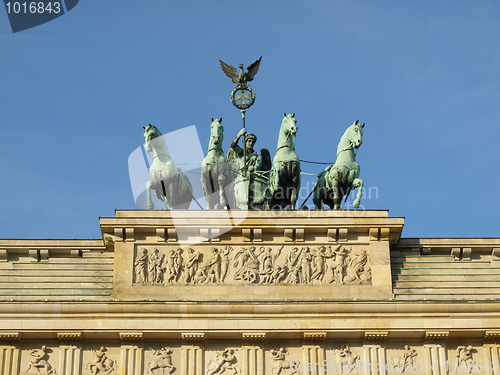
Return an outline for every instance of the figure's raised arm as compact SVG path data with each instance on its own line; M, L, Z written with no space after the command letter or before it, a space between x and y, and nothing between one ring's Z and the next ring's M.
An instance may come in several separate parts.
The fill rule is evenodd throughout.
M237 135L234 139L231 144L231 148L233 148L234 149L238 142L241 137L242 136L247 133L246 128L242 128L238 133Z

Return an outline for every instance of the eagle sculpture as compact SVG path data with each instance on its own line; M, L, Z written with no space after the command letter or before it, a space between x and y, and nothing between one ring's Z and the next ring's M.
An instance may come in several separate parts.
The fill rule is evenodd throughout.
M242 62L239 66L241 72L237 73L237 69L232 66L225 63L220 60L220 64L223 71L229 78L231 78L233 83L237 83L239 87L240 86L246 86L248 82L252 81L254 77L257 73L259 68L262 56L253 63L247 67L247 72L245 73L243 68L244 66Z

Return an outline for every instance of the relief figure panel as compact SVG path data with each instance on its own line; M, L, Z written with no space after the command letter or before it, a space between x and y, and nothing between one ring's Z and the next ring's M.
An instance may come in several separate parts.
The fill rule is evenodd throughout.
M21 367L20 375L57 375L56 366L58 362L57 353L58 349L49 347L45 345L38 345L35 347L22 350Z
M371 264L367 250L360 247L334 246L328 245L308 246L199 246L183 248L172 246L136 246L133 264L133 285L235 285L242 284L265 285L330 285L371 284Z

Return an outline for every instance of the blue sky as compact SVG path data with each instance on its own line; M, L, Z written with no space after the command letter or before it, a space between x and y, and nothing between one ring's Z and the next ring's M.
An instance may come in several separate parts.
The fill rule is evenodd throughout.
M257 96L256 104L247 111L247 128L258 135L257 147L267 147L273 156L283 113L295 112L299 129L295 147L301 159L333 163L337 144L345 129L357 119L366 123L363 144L358 153L361 176L372 195L361 201L366 209L389 209L389 215L406 217L404 237L498 237L499 180L500 72L500 3L493 1L255 1L251 2L143 0L82 0L71 12L49 23L12 35L5 10L0 11L1 86L0 95L0 238L100 238L99 217L114 216L114 210L135 208L126 161L131 152L142 144L142 126L152 123L165 133L196 124L204 151L208 145L210 118L222 116L225 129L224 151L241 127L241 115L228 99L234 84L220 70L218 59L235 66L242 62L247 65L263 55L260 71L251 85ZM316 174L324 167L305 163L301 171ZM315 178L303 175L302 186L311 189Z

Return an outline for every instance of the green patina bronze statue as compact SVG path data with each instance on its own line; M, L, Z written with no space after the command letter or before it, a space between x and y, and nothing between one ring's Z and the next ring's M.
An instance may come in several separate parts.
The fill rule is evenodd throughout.
M323 203L336 210L341 209L341 201L344 196L347 198L351 190L358 188L357 197L353 203L354 208L359 208L362 195L363 180L359 179L360 169L359 165L356 161L356 154L354 150L359 148L362 143L363 130L365 123L361 124L356 120L345 132L341 138L337 148L337 154L335 163L327 168L319 174L313 192L313 201L317 209L323 209Z
M285 114L280 129L276 151L273 162L267 148L262 148L259 154L254 148L257 140L256 134L248 133L245 127L245 111L255 102L255 95L248 85L254 78L260 68L261 57L249 66L246 73L241 63L239 74L235 68L219 60L223 71L237 85L231 94L231 101L242 113L243 126L234 139L225 157L222 149L223 133L222 119L212 119L210 140L207 155L202 162L201 171L201 182L207 204L206 208L233 209L295 209L300 187L300 161L295 149L295 140L298 129L295 114ZM340 209L343 197L348 197L351 190L358 188L357 196L353 203L354 208L359 208L362 195L363 180L359 179L360 166L356 161L357 149L361 146L364 125L356 121L345 132L338 144L336 162L319 174L312 193L314 203L317 209L322 209L324 204L333 209ZM149 170L150 180L147 184L147 200L148 208L153 208L151 197L151 188L155 191L158 198L166 200L167 208L188 208L193 198L191 183L175 165L171 158L165 141L156 127L150 125L145 128L146 148L148 152L154 150L153 163ZM239 140L243 137L243 147L238 146Z
M255 103L255 94L248 83L253 80L259 69L262 57L261 57L247 67L247 72L245 73L243 68L244 66L242 62L239 66L240 70L239 74L234 67L219 60L222 70L228 77L232 79L232 82L237 84L237 85L232 92L230 97L233 105L241 110L246 110ZM236 94L239 90L240 94Z
M222 118L214 120L212 117L211 129L211 133L207 155L202 162L201 173L201 182L207 204L207 209L217 208L222 209L232 208L234 204L233 193L233 176L231 166L226 161L222 147L224 129L222 125Z
M298 130L296 123L295 114L285 114L280 129L275 157L274 157L270 176L269 187L269 209L281 209L290 208L294 209L298 196L298 191L300 187L300 163L299 158L295 151L295 137Z
M271 166L271 160L269 152L266 148L262 148L260 154L253 149L257 140L256 135L247 132L243 127L232 142L231 147L228 151L226 159L235 166L234 170L236 175L235 180L235 193L236 207L242 209L265 209L267 205L267 196L268 172ZM244 150L238 145L239 139L244 135Z
M261 156L257 152L253 150L253 147L257 141L257 137L252 133L247 133L246 128L242 128L235 138L231 144L231 149L236 153L239 158L247 158L243 164L248 166L250 168L255 169L259 168L262 162ZM245 151L237 145L240 138L245 135L244 143Z
M161 132L154 126L150 124L144 128L145 148L148 153L154 150L154 155L152 156L153 162L149 169L150 181L146 183L147 197L147 207L152 210L154 207L151 197L151 190L154 190L158 199L165 201L168 209L188 209L193 197L193 189L188 177L184 175L180 169L178 169L171 158L167 144Z

